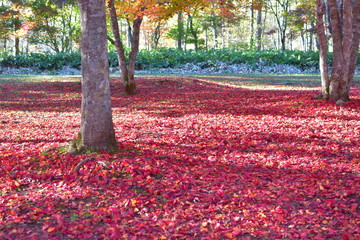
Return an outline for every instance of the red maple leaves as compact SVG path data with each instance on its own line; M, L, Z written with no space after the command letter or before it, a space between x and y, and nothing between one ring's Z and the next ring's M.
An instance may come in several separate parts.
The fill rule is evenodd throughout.
M120 93L121 84L116 80L112 84L115 129L121 151L111 154L68 155L59 147L67 145L79 129L80 82L4 83L1 90L0 132L0 237L4 239L239 239L279 238L355 239L360 237L360 206L359 144L360 140L359 89L353 90L354 100L343 107L312 99L316 90L293 90L286 87L276 90L252 90L189 79L165 79L139 78L139 95L127 96ZM74 169L78 163L90 157L94 159L83 164L77 173Z

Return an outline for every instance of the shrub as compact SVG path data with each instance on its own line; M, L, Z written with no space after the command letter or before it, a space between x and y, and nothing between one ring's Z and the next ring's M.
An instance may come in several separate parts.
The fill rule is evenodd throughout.
M318 67L319 61L319 55L317 51L311 51L305 52L297 50L287 50L283 51L273 50L254 51L246 50L239 51L234 49L214 49L197 51L191 50L182 51L170 48L165 48L157 50L141 50L137 57L136 69L166 68L174 68L189 63L197 64L204 63L210 64L219 61L225 62L229 64L240 64L242 63L252 65L256 64L261 59L264 65L283 64L293 65L303 69L314 67ZM53 54L53 53L44 52L42 53L32 53L15 56L5 53L1 53L0 58L0 62L1 66L18 68L23 67L35 68L41 70L57 70L64 66L68 66L80 69L81 61L80 53L76 52L60 53ZM113 51L109 53L109 63L112 68L118 66L118 60L116 52ZM331 64L332 54L329 54L330 65Z
M3 54L1 61L1 65L5 67L10 67L19 68L23 67L34 68L41 70L56 70L61 68L64 66L70 66L79 69L81 64L80 54L75 52L69 53L59 53L53 54L45 52L43 53L32 53L19 55L15 56L7 54Z

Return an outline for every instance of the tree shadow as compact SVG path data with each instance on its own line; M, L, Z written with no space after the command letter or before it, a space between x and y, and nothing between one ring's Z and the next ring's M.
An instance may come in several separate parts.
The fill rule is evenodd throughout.
M63 82L21 82L2 84L0 94L0 105L3 110L14 111L35 111L50 112L79 111L81 104L81 82L65 81Z
M198 113L207 114L257 115L288 116L307 118L318 117L337 118L338 116L332 113L339 108L332 102L315 99L318 94L318 90L254 90L231 86L226 86L214 83L205 82L195 79L165 79L138 80L140 94L131 98L120 95L121 91L113 91L113 106L116 108L130 107L135 111L141 111L150 116L161 117L181 117L185 115ZM360 100L357 94L359 89L355 88L353 100L340 108L344 109L355 112L360 105ZM342 116L348 120L360 120L360 116L356 114L351 114ZM117 89L121 89L122 85L118 85ZM314 112L314 114L309 114L309 110Z

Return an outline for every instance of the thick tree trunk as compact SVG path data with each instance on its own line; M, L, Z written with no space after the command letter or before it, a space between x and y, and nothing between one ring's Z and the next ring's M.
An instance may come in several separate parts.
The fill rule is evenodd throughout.
M105 0L78 0L78 4L81 16L81 21L82 41L81 45L82 61L82 103L81 126L78 138L74 140L70 143L69 152L76 153L80 153L86 150L103 151L114 151L117 147L113 125L112 118L109 71L106 28Z
M338 101L341 103L348 101L350 99L349 92L353 79L357 58L359 47L359 36L360 26L359 22L360 8L360 1L357 1L353 4L351 0L343 0L343 11L340 10L336 0L328 0L332 24L333 52L334 55L331 78L330 77L329 100Z
M317 28L320 46L320 63L322 90L322 97L329 100L335 101L339 104L343 104L350 99L349 93L353 79L356 66L359 48L360 32L360 1L343 0L343 5L339 5L337 0L328 0L327 2L326 9L330 15L331 25L330 31L333 42L333 60L331 76L328 76L328 72L326 58L326 42L325 29L323 21L323 17L325 10L325 5L321 0L317 0L317 12L318 16L317 21Z
M352 8L352 14L353 18L352 25L353 23L352 29L353 39L352 43L350 47L350 63L349 69L350 67L349 76L348 93L349 93L354 76L357 64L359 52L360 38L360 1L358 0L357 0Z
M114 0L110 0L108 3L108 6L110 13L112 29L114 36L115 40L115 44L117 51L119 66L121 70L122 78L125 89L124 92L127 94L136 94L136 82L135 84L134 74L136 62L136 57L138 53L139 49L139 43L140 29L142 21L142 17L137 17L134 21L133 26L133 30L131 40L131 50L128 63L126 62L125 51L121 40L118 22L116 13L116 9L114 4Z

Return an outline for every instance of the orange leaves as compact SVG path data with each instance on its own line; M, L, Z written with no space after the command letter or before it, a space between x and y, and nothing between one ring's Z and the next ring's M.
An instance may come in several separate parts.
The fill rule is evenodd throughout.
M192 14L196 14L200 11L212 11L219 15L227 17L233 16L231 11L237 8L232 1L206 0L140 0L124 1L126 0L116 0L115 3L119 16L124 16L122 17L133 19L137 16L145 16L151 20L159 21L167 19L171 17L180 12L188 12Z

